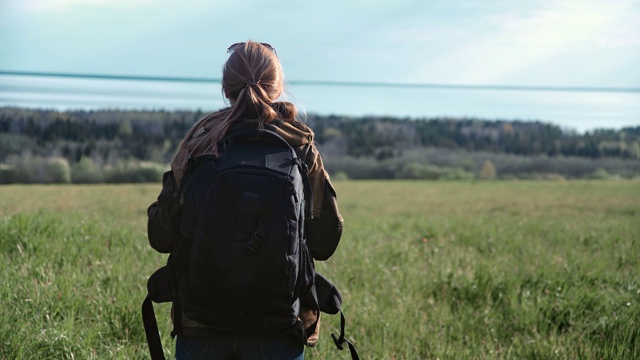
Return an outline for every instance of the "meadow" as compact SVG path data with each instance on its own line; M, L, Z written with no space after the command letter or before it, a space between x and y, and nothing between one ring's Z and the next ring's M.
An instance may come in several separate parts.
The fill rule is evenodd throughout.
M316 265L319 271L335 282L342 292L347 320L347 337L353 340L363 359L639 359L640 351L640 181L347 181L335 183L345 228L341 245L330 260ZM146 239L146 209L160 191L160 184L136 185L20 185L0 186L0 359L149 359L140 313L148 276L165 262L167 256L153 252ZM338 352L329 336L339 328L339 317L324 315L318 347L306 350L307 359L349 359L348 351ZM174 353L174 342L170 337L169 305L155 305L167 357Z

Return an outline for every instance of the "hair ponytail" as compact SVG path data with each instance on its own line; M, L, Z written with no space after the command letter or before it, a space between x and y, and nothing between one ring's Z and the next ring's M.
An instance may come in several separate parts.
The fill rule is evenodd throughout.
M222 86L225 96L231 100L231 106L207 115L198 121L187 133L181 147L186 149L190 156L206 153L218 154L217 144L227 133L232 124L240 119L255 119L260 123L268 123L278 119L289 121L294 121L297 116L297 110L294 104L284 101L275 101L284 91L284 80L280 63L274 51L257 42L250 41L234 48L223 68Z

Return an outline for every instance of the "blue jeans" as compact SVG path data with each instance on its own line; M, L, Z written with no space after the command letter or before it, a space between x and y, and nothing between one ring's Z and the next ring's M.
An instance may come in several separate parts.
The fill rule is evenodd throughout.
M232 360L304 360L304 345L290 333L280 335L248 336L220 335L212 337L190 337L178 336L176 343L176 359L203 360L215 359Z

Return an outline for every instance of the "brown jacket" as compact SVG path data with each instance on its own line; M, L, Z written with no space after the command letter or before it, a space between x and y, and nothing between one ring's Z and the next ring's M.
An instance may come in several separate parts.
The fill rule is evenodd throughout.
M336 194L329 177L323 166L322 158L314 144L314 135L311 129L299 122L276 121L262 125L265 129L273 131L285 139L294 149L299 157L304 160L309 170L309 178L311 183L313 200L313 209L311 209L311 218L307 220L305 225L307 241L311 254L315 260L326 260L331 256L337 247L340 240L343 226L343 220L337 207ZM148 208L148 234L150 245L156 250L162 253L167 253L172 251L180 237L179 226L180 203L177 192L188 157L186 151L183 146L172 162L172 171L165 174L162 190L157 200ZM188 335L206 335L208 326L197 323L183 316L183 332ZM300 317L306 328L317 319L318 315L315 310L301 309ZM246 120L235 123L228 132L250 128L256 128L260 125L256 121ZM306 345L313 346L317 338L317 329L315 334L311 335Z

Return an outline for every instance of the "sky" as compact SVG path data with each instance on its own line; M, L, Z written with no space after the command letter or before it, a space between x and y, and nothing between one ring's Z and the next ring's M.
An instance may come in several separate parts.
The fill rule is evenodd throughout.
M275 47L289 81L315 81L583 87L640 88L640 0L540 0L500 1L354 0L350 1L236 0L0 0L0 71L21 71L219 78L229 44L249 39L270 43ZM549 121L580 130L602 127L640 125L640 93L491 91L409 89L315 86L289 86L293 96L308 112L410 116L465 116ZM68 102L79 93L94 91L94 98L104 96L105 91L118 92L118 84L93 84L102 88L98 92L87 82L66 83L0 76L0 105L22 102L37 105L36 89L74 88L68 95L48 98L48 104ZM196 86L184 91L171 84L172 90L158 98L160 104L175 94L176 106L190 106L216 107L222 105L218 83L204 89ZM139 98L151 99L158 85L137 89ZM133 84L119 84L130 90L136 88Z

